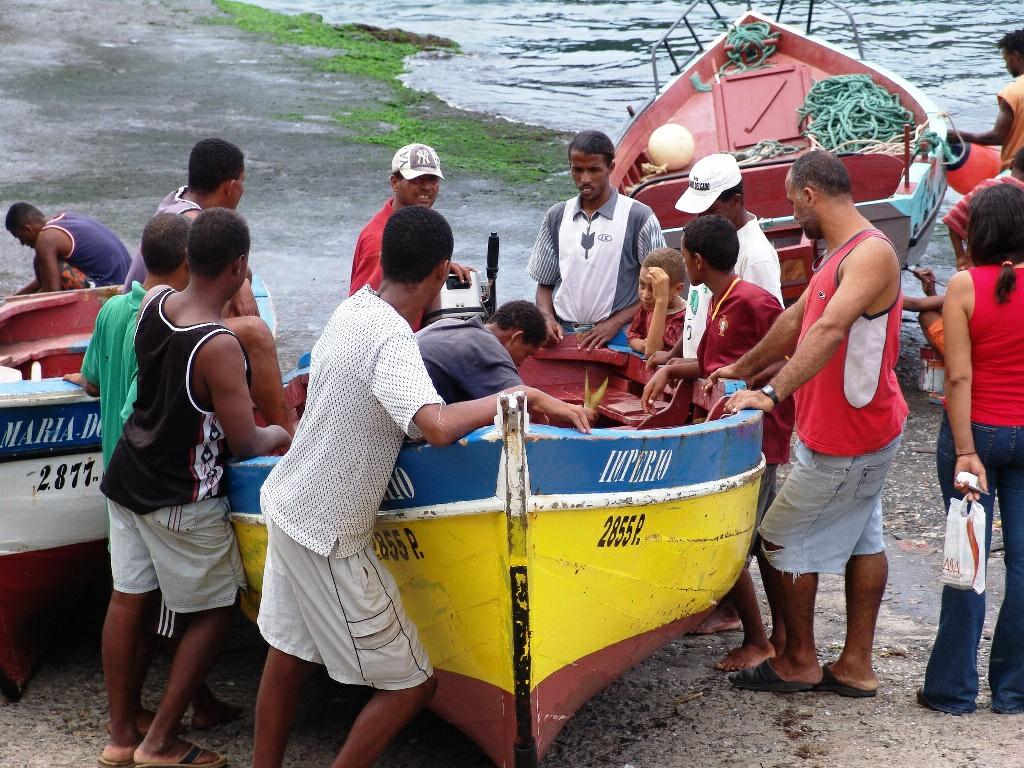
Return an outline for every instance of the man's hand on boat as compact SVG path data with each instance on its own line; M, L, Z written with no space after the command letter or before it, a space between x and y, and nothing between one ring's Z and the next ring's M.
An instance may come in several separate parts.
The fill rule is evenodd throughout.
M590 433L591 429L590 424L596 417L596 410L587 408L583 406L566 403L540 390L529 387L525 389L528 409L533 418L542 417L549 423L567 423L584 433ZM514 388L507 391L516 391L520 388Z
M623 324L616 314L612 317L595 324L591 330L583 332L577 334L578 348L589 350L598 349L606 346L617 335Z
M774 402L770 397L760 390L742 390L733 394L726 403L724 411L730 414L734 414L744 410L760 410L766 413L771 412L775 406Z
M227 303L224 308L223 315L225 318L259 316L259 311L255 296L252 289L250 278L246 278L238 290Z
M469 283L471 280L471 273L478 271L474 268L462 265L452 261L449 266L450 274L454 275L463 283Z
M648 357L645 363L646 370L650 370L669 363L673 359L672 356L673 350L663 350L654 353Z
M63 376L63 380L81 387L85 390L86 394L92 397L98 397L100 393L99 387L89 381L80 373L70 373Z

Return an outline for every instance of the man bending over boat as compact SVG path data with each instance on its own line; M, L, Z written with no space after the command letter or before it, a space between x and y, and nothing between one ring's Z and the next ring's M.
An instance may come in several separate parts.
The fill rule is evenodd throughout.
M517 300L502 304L485 324L478 317L467 320L450 318L437 321L415 333L423 361L437 392L447 404L485 397L509 388L524 386L517 367L546 342L547 328L544 315L535 305L525 301Z
M397 209L384 228L381 253L382 281L379 290L366 286L339 305L312 351L306 409L291 448L270 473L260 493L268 540L258 627L270 645L256 704L254 768L278 767L282 763L301 688L315 664L322 664L337 682L373 687L375 693L351 726L333 766L337 768L371 767L402 728L432 699L437 683L414 624L407 616L393 577L376 558L371 542L375 519L406 434L434 445L449 445L474 429L493 423L497 402L496 395L445 406L430 380L410 326L431 304L449 274L453 240L450 227L440 214L420 205ZM526 387L531 411L589 430L583 410Z
M739 255L735 270L737 275L746 282L759 286L775 297L782 307L780 262L777 253L761 229L756 216L745 208L744 187L739 165L732 154L718 153L704 157L695 164L690 172L688 188L676 203L676 208L685 213L701 216L714 215L724 217L736 228L739 240ZM671 350L652 356L648 364L649 368L666 362L673 357L694 358L706 328L712 293L707 285L690 286L687 302L683 335Z
M1024 146L1024 28L1007 34L1000 39L998 46L1002 54L1007 71L1015 80L1000 91L997 97L999 110L993 129L983 133L961 132L960 136L964 142L986 145L1001 145L1001 166L1004 170L1010 167L1016 152Z
M114 449L121 436L124 422L131 414L136 397L137 362L134 341L137 314L146 292L159 285L167 285L179 291L187 286L189 278L186 249L190 220L171 214L159 214L148 223L143 231L141 248L148 273L146 284L134 283L131 292L112 297L106 301L97 316L95 327L83 360L81 373L65 375L65 379L83 387L89 395L100 398L101 438L104 467L109 466ZM192 728L203 729L240 716L242 709L218 700L204 682L193 702ZM114 589L131 594L134 587L128 574L131 568L131 541L122 539L127 530L112 516L110 530L112 572ZM143 642L145 647L129 690L117 691L116 696L130 698L134 705L136 725L141 732L147 730L154 714L144 708L141 701L142 688L150 659L151 643ZM187 622L187 616L178 617L160 605L159 590L145 592L150 604L146 610L154 614L161 608L154 630L157 635L174 640L180 639ZM131 705L118 703L110 711L129 712Z
M887 562L882 530L882 489L899 445L908 410L896 378L902 303L899 259L890 241L855 209L848 172L836 155L816 150L796 159L787 176L786 189L797 222L810 239L826 241L827 254L801 297L781 315L761 342L735 363L717 370L708 381L710 387L718 377L755 381L761 372L791 356L763 389L737 392L726 405L729 412L755 407L769 413L790 396L795 397L797 441L794 466L759 528L766 565L776 581L786 638L784 651L756 667L729 675L734 686L754 691L829 691L852 697L876 696L879 683L872 665L872 647L878 610L887 579ZM847 637L839 658L830 665L819 666L812 628L818 573L846 574Z
M177 737L182 717L211 668L233 619L239 589L246 585L222 480L228 455L243 458L270 453L288 446L291 437L281 426L257 427L248 391L249 365L238 338L219 321L224 305L248 275L249 232L244 220L232 211L216 208L202 212L193 222L188 236L189 285L182 291L159 285L144 296L134 340L138 364L137 399L102 479L101 490L108 499L112 527L120 530L112 542L112 562L128 565L127 571L114 574L115 584L128 584L113 592L103 631L103 665L111 706L112 734L101 758L101 765L188 764L219 768L227 761ZM159 588L169 610L189 616L189 622L175 654L161 702L146 734L139 743L134 700L124 694L131 690L148 593Z
M416 205L431 208L436 200L443 177L439 157L433 148L423 144L415 143L400 148L392 158L390 181L392 195L359 233L353 257L349 289L349 295L353 295L365 285L369 285L376 290L380 287L382 276L380 257L383 230L390 217L395 211L407 206ZM463 281L469 280L469 273L472 269L452 262L451 271ZM415 331L421 326L421 320L417 319L412 326Z
M16 292L18 295L39 292L50 292L119 284L123 280L130 262L127 250L115 233L99 222L74 212L65 212L51 218L46 217L38 208L26 202L16 202L8 209L5 222L6 228L21 244L34 250L33 268L36 278Z
M187 184L168 194L158 205L156 213L175 213L193 221L203 209L216 208L236 209L244 192L245 168L243 153L235 144L220 138L207 138L194 145L188 159ZM252 367L252 395L267 423L280 425L290 432L294 429L292 415L285 405L275 339L267 324L259 317L258 308L252 291L250 270L239 289L228 301L222 314L222 320L241 341ZM145 282L146 267L140 250L133 258L124 286L126 292L131 292L133 282Z
M645 387L641 404L648 412L671 380L704 378L723 366L733 363L750 350L763 338L783 310L777 298L762 288L740 278L735 272L740 246L734 225L722 217L712 215L696 219L685 228L682 244L682 252L691 286L708 286L712 297L710 324L703 336L695 359L677 359L657 371ZM766 634L752 580L747 569L742 571L735 585L722 602L728 602L732 616L738 615L744 631L744 642L715 664L716 669L731 671L755 667L785 647L785 633L780 616L774 572L768 569L760 552L760 540L755 534L751 551L757 558L772 615L772 635L769 640ZM794 416L793 403L788 399L765 416L763 423L763 450L766 466L760 481L756 518L758 525L776 495L776 473L779 465L788 463ZM751 385L763 384L780 366L776 365L761 374Z
M546 315L549 343L560 341L565 333L574 333L580 348L595 349L613 343L627 346L625 327L631 322L639 304L637 293L641 264L649 253L666 245L660 225L653 211L643 203L620 194L610 184L610 174L614 166L614 144L604 133L587 130L575 135L568 148L570 174L579 193L575 198L551 206L542 223L529 260L528 273L537 282L536 303Z

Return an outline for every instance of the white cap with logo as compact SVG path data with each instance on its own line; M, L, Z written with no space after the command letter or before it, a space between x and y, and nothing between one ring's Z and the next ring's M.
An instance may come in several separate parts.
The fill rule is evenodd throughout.
M439 158L434 149L424 144L414 143L405 146L398 150L392 160L392 173L400 173L405 179L410 180L425 175L433 175L443 179Z
M675 208L685 213L694 214L704 213L717 200L721 193L738 185L742 179L739 166L734 156L727 153L720 153L707 156L695 163L689 174L689 187L676 203Z

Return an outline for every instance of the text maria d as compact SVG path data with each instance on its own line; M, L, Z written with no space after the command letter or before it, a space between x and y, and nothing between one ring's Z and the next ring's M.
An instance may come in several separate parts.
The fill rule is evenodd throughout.
M74 416L42 417L31 419L20 419L0 422L0 450L27 449L50 447L64 443L73 444L80 444L87 441L100 439L101 431L100 416L95 413Z

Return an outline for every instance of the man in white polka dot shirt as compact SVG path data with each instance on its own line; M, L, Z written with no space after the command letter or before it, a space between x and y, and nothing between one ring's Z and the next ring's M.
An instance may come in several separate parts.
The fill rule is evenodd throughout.
M446 406L433 387L410 326L429 306L449 274L453 242L450 226L438 212L417 205L396 210L384 228L381 258L383 280L377 292L367 285L339 306L312 352L306 408L290 450L272 471L262 489L261 504L268 528L268 546L258 627L270 645L257 703L253 768L276 768L281 765L301 686L315 662L324 665L333 679L346 684L367 685L378 690L350 729L335 765L371 765L409 720L428 703L437 686L415 626L406 615L394 579L376 559L370 542L374 521L405 436L443 446L494 420L496 395ZM590 431L583 408L563 403L537 390L524 387L531 412Z

